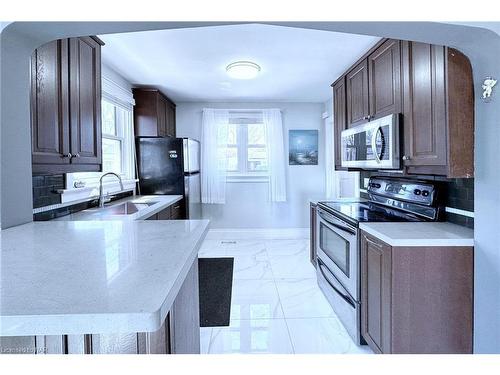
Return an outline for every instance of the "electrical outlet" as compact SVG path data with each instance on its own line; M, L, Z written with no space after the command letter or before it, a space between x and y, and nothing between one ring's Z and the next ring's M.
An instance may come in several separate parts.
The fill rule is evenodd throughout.
M364 182L362 183L364 183L364 187L365 189L368 188L369 180L369 178L364 178Z

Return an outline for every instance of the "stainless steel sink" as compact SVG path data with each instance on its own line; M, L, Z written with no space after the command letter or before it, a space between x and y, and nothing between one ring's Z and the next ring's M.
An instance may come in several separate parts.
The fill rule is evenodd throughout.
M157 203L158 202L149 201L151 202L126 202L104 208L103 211L111 215L128 215L133 214L139 211Z

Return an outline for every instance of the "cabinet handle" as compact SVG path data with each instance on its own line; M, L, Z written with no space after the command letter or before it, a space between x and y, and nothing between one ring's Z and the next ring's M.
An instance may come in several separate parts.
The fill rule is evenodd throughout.
M401 158L406 161L407 161L411 159L410 156L405 155Z
M74 155L74 157L79 158L80 156L80 154L78 153Z
M62 155L62 158L69 158L70 159L74 156L70 153L69 153L65 155Z

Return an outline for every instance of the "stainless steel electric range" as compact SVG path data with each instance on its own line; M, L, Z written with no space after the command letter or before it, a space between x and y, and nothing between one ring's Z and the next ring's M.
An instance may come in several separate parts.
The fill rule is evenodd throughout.
M442 219L443 207L440 203L438 184L424 181L383 177L370 177L368 188L369 199L361 199L345 201L318 202L316 235L317 241L316 249L318 262L317 269L318 284L346 329L353 339L358 345L363 343L360 332L360 269L359 222L437 221Z

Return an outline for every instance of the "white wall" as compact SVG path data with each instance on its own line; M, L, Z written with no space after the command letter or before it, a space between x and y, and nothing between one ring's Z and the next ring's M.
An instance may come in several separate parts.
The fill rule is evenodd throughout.
M103 63L102 62L101 70L101 74L111 80L122 88L126 90L131 91L133 87L133 85L126 79L112 68L107 65ZM106 46L102 47L106 49Z
M309 226L309 197L323 197L325 189L325 166L323 134L323 121L321 117L324 106L320 103L177 103L177 136L194 138L199 140L201 136L201 127L202 111L203 107L216 108L235 108L244 109L267 108L281 108L284 128L286 160L288 164L288 129L317 129L319 133L319 160L317 166L287 166L287 202L281 203L270 203L268 197L268 184L260 182L254 183L242 182L227 183L226 205L203 205L203 216L211 220L211 228L304 228Z

